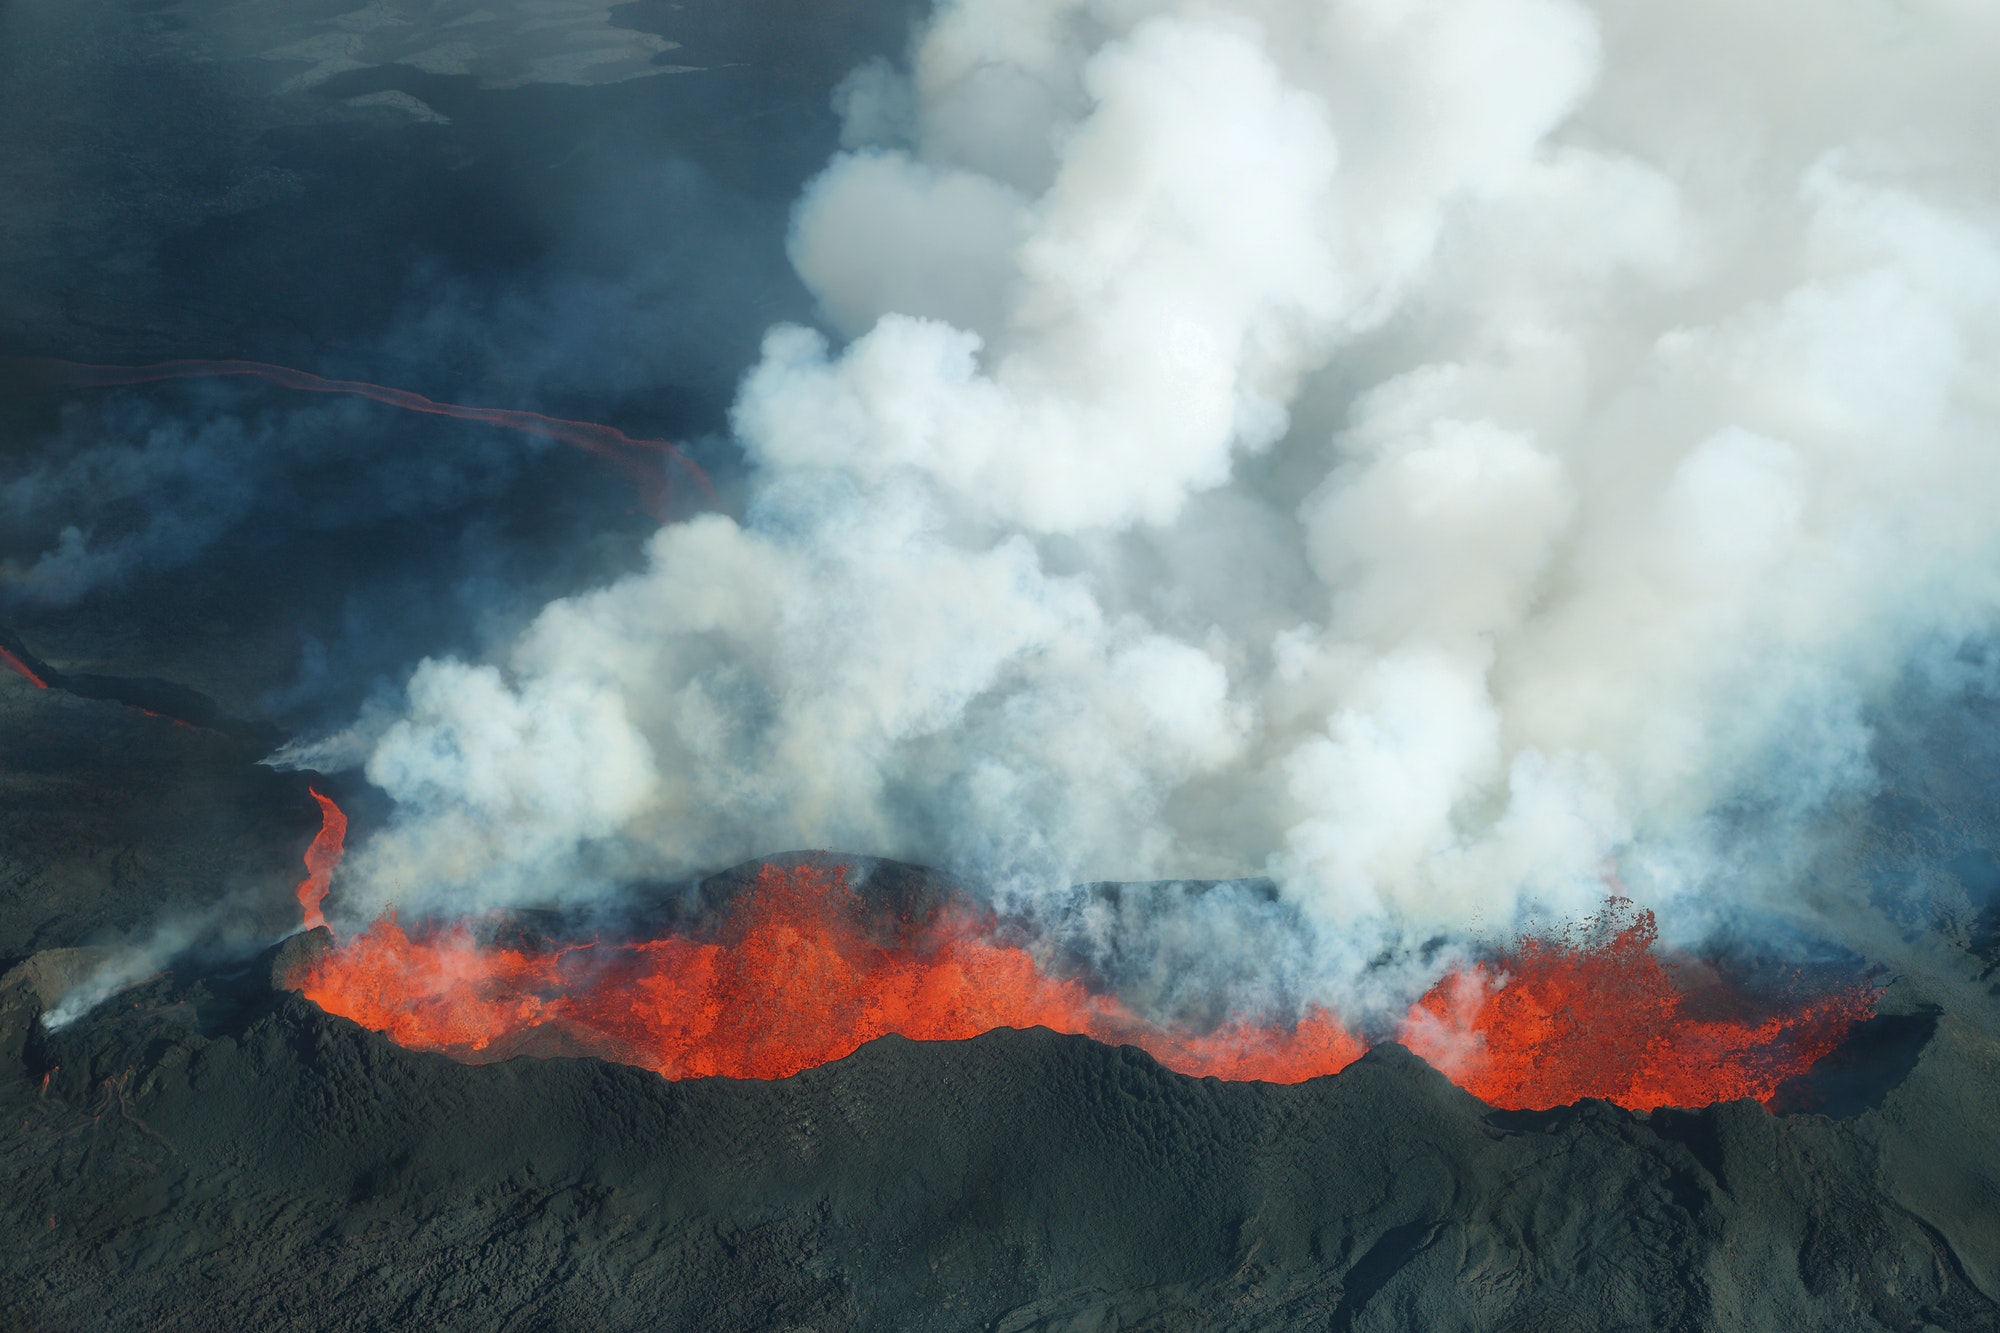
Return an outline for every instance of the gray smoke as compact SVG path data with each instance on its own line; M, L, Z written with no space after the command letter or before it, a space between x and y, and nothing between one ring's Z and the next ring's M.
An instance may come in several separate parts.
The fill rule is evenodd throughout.
M1994 360L2000 341L2000 229L1989 135L2000 118L2000 10L1959 0L1771 0L1650 7L1572 0L942 0L903 69L871 64L841 86L848 145L799 200L790 251L834 334L779 326L742 384L733 423L755 473L743 521L713 515L660 530L643 573L550 605L498 662L426 661L400 714L298 755L361 753L398 815L350 859L337 893L343 912L574 899L636 874L684 873L791 846L826 846L942 863L992 884L1005 903L1062 913L1071 882L1269 875L1316 942L1310 985L1348 995L1381 949L1590 909L1616 883L1687 931L1790 891L1820 812L1871 784L1869 711L1913 664L1991 631L2000 578Z

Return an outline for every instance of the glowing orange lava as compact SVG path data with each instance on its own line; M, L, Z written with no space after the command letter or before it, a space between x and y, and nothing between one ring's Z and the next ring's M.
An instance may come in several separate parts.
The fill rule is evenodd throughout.
M651 459L663 459L686 472L711 499L714 491L705 473L677 447L664 440L634 438L606 425L551 417L531 411L470 406L437 401L410 391L363 381L329 379L289 367L245 360L175 360L140 366L95 365L44 358L18 358L5 363L13 375L57 388L117 387L185 378L252 377L289 390L355 396L408 411L471 421L566 443L585 450L625 472L637 485L648 508L658 516L665 508L666 480Z
M1616 898L1597 917L1565 935L1525 938L1502 957L1444 979L1413 1007L1400 1035L1405 1044L1475 1095L1498 1107L1544 1109L1595 1096L1634 1109L1701 1106L1746 1097L1768 1102L1781 1081L1804 1072L1872 1014L1878 991L1868 984L1855 984L1772 1012L1690 963L1675 967L1658 955L1655 917Z
M0 646L0 662L24 677L39 689L49 689L49 684L19 657L5 648Z
M406 1045L477 1063L524 1054L592 1055L649 1068L667 1077L780 1078L845 1056L869 1040L892 1033L918 1040L962 1040L998 1027L1040 1027L1143 1048L1168 1067L1191 1075L1291 1083L1341 1071L1367 1049L1331 1012L1313 1008L1294 1025L1233 1022L1200 1034L1149 1022L1077 980L1051 977L1026 948L1000 940L993 919L961 903L920 922L871 920L838 866L809 864L764 867L713 934L538 949L482 944L465 924L411 935L392 914L309 964L298 986L314 1002ZM1640 1109L1770 1095L1780 1080L1805 1070L1871 1011L1875 992L1863 986L1774 1017L1694 1012L1719 996L1658 959L1651 915L1613 906L1582 941L1526 939L1505 957L1447 978L1412 1009L1398 1036L1468 1090L1499 1107L1550 1107L1594 1095Z
M308 998L406 1045L480 1060L539 1050L597 1054L678 1078L717 1075L771 1080L841 1058L868 1041L893 1033L917 1040L963 1040L997 1027L1045 1027L1113 1043L1142 1045L1168 1066L1195 1075L1292 1080L1335 1071L1358 1058L1365 1048L1325 1013L1314 1013L1290 1030L1231 1028L1200 1036L1175 1034L1141 1021L1110 997L1044 974L1027 950L989 939L989 922L968 909L951 907L924 924L868 922L840 867L804 865L793 868L764 867L713 939L672 938L535 952L480 946L463 927L415 939L391 915L311 965L299 987Z
M322 825L304 856L308 876L298 884L296 892L301 905L304 928L309 930L325 925L322 904L329 890L332 873L342 859L347 823L346 816L332 799L309 787L309 791L321 809Z

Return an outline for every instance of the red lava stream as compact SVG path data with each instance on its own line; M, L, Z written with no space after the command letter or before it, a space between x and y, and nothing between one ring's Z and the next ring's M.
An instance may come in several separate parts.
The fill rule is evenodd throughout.
M332 799L311 788L307 789L321 809L322 827L304 855L307 877L298 884L296 892L301 906L304 927L309 930L326 924L321 906L329 890L332 874L342 858L347 825L346 816Z
M868 911L837 865L764 866L710 934L532 949L482 944L466 923L410 932L391 913L312 961L295 982L313 1002L407 1046L478 1063L520 1054L588 1054L648 1068L668 1078L719 1076L773 1080L843 1057L874 1038L893 1033L917 1040L966 1039L997 1027L1041 1027L1144 1048L1165 1066L1190 1075L1292 1083L1340 1071L1368 1047L1323 1008L1284 1025L1235 1022L1198 1034L1150 1022L1079 981L1048 975L1028 950L1000 939L991 917L966 903L946 907L923 921L886 921ZM1776 1007L1729 988L1706 969L1662 957L1652 914L1616 898L1596 917L1565 933L1523 938L1510 949L1443 979L1411 1008L1395 1036L1471 1093L1500 1108L1548 1108L1595 1096L1635 1109L1705 1105L1746 1096L1768 1101L1779 1084L1836 1047L1874 1008L1876 989L1860 983ZM336 805L316 792L325 819L298 892L309 925L315 924L346 825Z
M525 410L468 406L437 401L410 391L363 381L330 379L285 366L245 360L173 360L140 366L95 365L44 358L19 358L5 363L15 376L46 387L75 389L126 386L189 378L252 377L289 390L354 396L403 410L478 423L558 441L586 450L625 473L636 485L648 510L659 517L665 509L667 481L658 464L665 461L684 470L711 499L714 491L705 473L675 445L663 440L634 438L603 424L556 418Z
M36 688L45 690L50 688L49 684L19 657L5 648L0 646L0 662L32 683Z

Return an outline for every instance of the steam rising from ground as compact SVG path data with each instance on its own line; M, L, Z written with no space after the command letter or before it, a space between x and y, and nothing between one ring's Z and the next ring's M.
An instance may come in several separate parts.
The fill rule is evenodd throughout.
M500 664L426 661L401 713L292 756L327 765L350 753L399 804L393 824L357 851L334 897L340 911L536 902L794 846L842 847L949 864L1028 911L1072 912L1071 882L1269 874L1316 942L1299 984L1345 990L1381 948L1593 907L1611 876L1691 930L1793 884L1814 813L1869 784L1867 710L1913 662L1989 630L2000 585L1994 353L2000 346L2000 237L1989 157L2000 12L1957 0L1766 0L1653 7L1543 0L943 0L905 68L864 67L839 92L848 145L799 201L791 255L838 335L774 328L734 410L755 479L744 519L710 516L661 530L644 573L549 606ZM1225 954L1264 928L1218 911L1200 929Z

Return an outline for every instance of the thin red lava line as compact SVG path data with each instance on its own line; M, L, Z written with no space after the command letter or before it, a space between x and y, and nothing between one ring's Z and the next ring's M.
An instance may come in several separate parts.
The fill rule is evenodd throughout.
M574 445L620 468L639 485L651 508L657 509L664 480L631 454L656 453L686 471L712 502L716 493L706 473L677 447L665 440L635 438L603 424L552 417L527 410L481 407L441 402L411 391L363 381L331 379L288 367L254 361L177 359L137 367L76 363L47 358L24 358L11 362L23 374L53 386L69 388L116 387L188 378L251 377L294 391L350 395L409 411L480 423Z
M195 725L183 719L149 709L136 705L129 705L147 717L169 721L178 726L192 730L199 730Z
M49 683L30 668L17 655L0 646L0 661L32 683L37 689L50 689Z
M26 664L22 658L4 647L0 647L0 662L18 673L39 689L46 690L54 688L49 680L45 679ZM178 717L158 712L140 705L129 703L125 705L149 717L169 721L184 728L197 729L196 725Z

